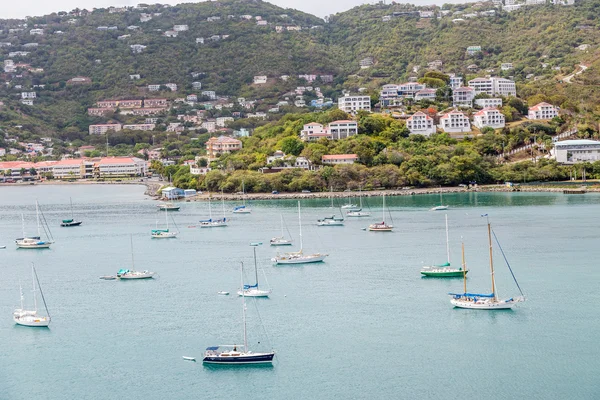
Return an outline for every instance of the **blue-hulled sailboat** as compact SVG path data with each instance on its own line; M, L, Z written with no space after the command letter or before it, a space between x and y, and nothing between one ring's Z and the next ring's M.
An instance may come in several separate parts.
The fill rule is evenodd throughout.
M208 364L233 365L244 365L267 364L272 364L275 353L274 351L258 353L250 351L248 347L247 335L246 312L246 305L244 291L242 291L243 325L243 347L235 345L223 345L207 347L203 359L203 363ZM243 263L241 263L241 283L243 288Z

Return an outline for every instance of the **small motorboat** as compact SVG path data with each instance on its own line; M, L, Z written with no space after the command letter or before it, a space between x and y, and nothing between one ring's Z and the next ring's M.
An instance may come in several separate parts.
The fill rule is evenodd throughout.
M115 280L118 278L115 276L100 276L99 279L106 280Z
M178 206L172 203L162 203L156 206L160 209L160 211L166 210L167 211L178 211L180 210L180 206Z
M7 247L4 245L2 246L0 246L0 249L4 249Z
M195 357L183 356L182 357L183 359L187 361L191 361L195 362L196 360L196 358Z
M231 294L227 291L219 291L218 294L221 295L228 295Z

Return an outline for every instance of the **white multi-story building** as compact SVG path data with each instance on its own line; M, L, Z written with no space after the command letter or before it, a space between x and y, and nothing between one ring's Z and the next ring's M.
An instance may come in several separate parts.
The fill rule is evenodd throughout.
M178 32L187 31L189 29L188 25L174 25L173 28L173 30Z
M348 120L338 120L328 124L328 130L334 140L338 139L342 139L358 134L358 126L356 121Z
M504 128L505 124L505 118L503 114L496 108L489 107L475 113L473 119L473 124L480 129L486 127L490 127L494 129L499 129Z
M581 162L594 162L600 160L600 141L589 140L585 139L581 139L577 140L568 140L556 142L552 151L552 153L557 162L563 164L573 164Z
M242 150L242 141L230 137L224 136L220 136L218 137L211 137L206 143L206 148L209 159L212 159L221 154L228 154L234 151Z
M558 108L546 102L543 102L529 108L528 115L528 119L533 120L540 120L551 119L558 116Z
M266 76L260 75L262 76L254 76L253 81L254 84L263 84L267 83L267 76Z
M90 125L89 128L89 133L90 135L94 134L97 135L104 134L107 132L112 130L112 131L116 132L121 130L122 128L121 124L98 124L96 125Z
M436 90L434 89L430 89L426 88L418 91L414 93L414 99L415 101L424 100L429 100L434 101L436 98Z
M148 90L152 92L153 91L159 91L161 85L157 84L152 84L147 86Z
M123 129L146 131L154 130L156 126L153 122L149 124L126 124L122 126L122 130Z
M38 96L36 96L36 92L21 92L21 98L24 99L34 99Z
M513 68L513 64L511 63L502 63L501 66L501 70L504 71L512 70Z
M424 113L419 111L408 118L406 122L407 127L411 134L420 134L425 136L429 136L435 133L436 129L433 122L433 119Z
M303 125L303 129L300 134L302 141L315 141L319 139L324 138L331 139L332 137L330 131L321 124L314 122Z
M322 155L322 163L330 165L343 164L352 164L358 160L358 154L338 154L334 155Z
M219 117L217 118L216 119L216 126L221 127L225 127L227 122L233 122L235 118L231 117Z
M454 89L458 88L463 86L463 78L460 76L456 76L455 74L451 74L450 77L450 81L449 83L451 88Z
M490 77L486 78L476 78L468 82L468 86L474 89L476 95L481 93L485 93L491 96L497 95L504 96L516 96L516 86L514 82L508 79L495 77Z
M426 85L416 82L408 82L398 85L398 94L403 97L414 97L415 94L419 91L426 89Z
M468 87L460 87L453 90L453 107L472 107L473 103L473 100L475 96L475 89Z
M338 108L343 111L349 113L355 113L359 111L364 111L371 112L371 102L369 96L346 96L338 98Z
M469 119L464 113L457 110L454 110L440 117L440 122L439 126L444 132L451 133L457 133L470 132L471 130L470 123Z
M476 99L474 102L476 106L483 108L492 107L502 107L503 103L502 99L500 98L479 98L481 99Z
M203 96L210 98L211 100L215 100L216 98L216 92L214 91L202 91L201 94Z

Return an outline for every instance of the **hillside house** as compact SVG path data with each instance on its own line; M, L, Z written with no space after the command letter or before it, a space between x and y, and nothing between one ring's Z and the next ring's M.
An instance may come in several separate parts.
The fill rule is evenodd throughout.
M88 115L93 116L103 116L116 111L116 108L106 107L108 108L88 108L87 113L88 111Z
M473 125L481 129L485 127L490 127L494 129L499 129L504 128L505 124L505 118L503 114L497 109L492 107L488 107L481 110L474 114L473 121Z
M503 103L502 99L500 98L481 98L474 101L475 105L481 108L496 107L494 108L502 107Z
M460 87L453 90L453 107L472 107L473 103L473 100L475 96L475 90L470 87Z
M183 25L174 25L173 27L173 31L180 32L186 31L190 29L189 28L187 24L186 26L185 24Z
M514 82L508 79L496 77L489 77L485 78L476 78L468 82L468 86L474 89L476 95L481 93L485 93L491 96L497 95L504 96L516 96L516 86Z
M414 100L417 101L422 100L426 100L435 101L436 97L436 91L435 89L431 89L425 88L415 92L414 96Z
M165 98L151 98L149 99L145 99L144 102L144 107L148 107L150 108L154 107L156 108L163 107L167 107L168 105L168 100Z
M223 154L228 154L242 149L242 143L240 140L225 136L221 136L217 137L211 137L206 143L206 149L209 159L213 159Z
M338 108L343 111L347 113L355 113L359 111L364 111L371 112L371 100L369 96L351 96L343 96L338 99Z
M121 124L99 124L95 125L90 125L89 128L89 134L92 135L99 135L104 134L110 131L116 132L121 131L122 128Z
M436 128L435 128L433 119L431 117L420 111L419 111L409 117L406 121L406 125L410 132L410 134L420 134L426 136L436 133Z
M267 83L267 76L261 75L259 76L254 76L253 79L253 83L256 84L263 84Z
M471 128L469 119L464 113L457 110L453 110L446 114L441 117L439 126L444 132L449 133L459 133L470 132Z
M351 164L358 161L358 154L337 154L335 155L323 155L321 160L323 164L328 165Z
M558 108L546 102L543 102L529 108L528 115L528 119L533 120L546 120L551 119L558 116Z

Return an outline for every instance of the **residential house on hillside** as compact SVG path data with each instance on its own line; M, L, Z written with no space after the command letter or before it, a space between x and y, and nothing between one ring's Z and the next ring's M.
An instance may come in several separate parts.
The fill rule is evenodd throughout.
M267 83L267 76L261 75L259 76L254 76L253 81L254 84L263 84Z
M343 111L347 113L355 113L359 111L364 111L371 112L371 102L369 96L351 96L343 96L338 99L338 108Z
M260 168L259 171L263 173L270 173L279 172L285 169L297 168L309 170L313 169L310 161L304 157L299 156L297 157L286 155L282 150L277 150L273 155L267 157L267 165L270 167Z
M116 108L108 107L104 108L88 108L87 113L88 111L88 115L93 116L103 116L116 111Z
M528 115L528 119L533 120L542 120L551 119L558 116L558 108L546 102L543 102L529 108Z
M420 134L426 136L436 133L436 128L435 128L433 119L431 117L420 111L419 111L409 117L406 121L406 125L410 132L410 134Z
M466 51L468 55L472 56L476 54L481 52L482 50L481 46L470 46L468 47L467 47Z
M216 98L216 92L214 91L208 91L206 90L201 92L201 95L210 98L211 100L215 100Z
M373 64L374 66L374 58L372 57L367 57L360 60L359 63L361 69L365 69L370 68Z
M122 127L121 124L116 123L118 124L104 124L90 125L89 128L89 134L92 135L98 135L107 133L108 131L112 131L116 132L120 131Z
M147 47L147 46L139 44L133 44L135 45L130 45L130 47L133 53L135 54L142 53Z
M119 100L118 102L119 108L129 109L132 108L141 108L143 104L143 100Z
M242 149L242 143L240 140L225 136L221 136L217 137L211 137L206 143L206 149L209 159L213 159L223 154L228 154Z
M21 98L24 99L35 99L37 97L36 92L21 92Z
M154 108L167 107L168 105L168 100L165 98L152 98L148 99L144 99L144 107L156 107Z
M92 80L88 77L79 76L69 79L67 82L68 85L78 85L91 84L92 82Z
M174 31L178 32L187 31L189 29L188 25L174 25L173 28Z
M348 164L352 164L358 160L358 154L337 154L335 155L323 155L321 160L323 164L328 165Z
M449 84L450 86L453 90L455 89L463 86L463 78L454 74L450 74L450 80Z
M116 109L119 105L119 101L117 100L102 100L104 101L100 101L96 102L97 107L100 108L112 108Z
M475 113L473 119L473 124L480 129L486 127L490 127L494 129L499 129L504 128L505 124L505 118L503 114L496 108L489 107Z
M155 129L156 125L154 124L126 124L124 125L123 125L122 129L136 130L145 131L150 131Z
M329 123L327 128L329 132L334 140L347 138L348 137L358 134L358 126L356 121L348 120L340 120Z
M481 93L485 93L491 96L497 95L504 96L516 96L516 86L514 82L508 79L496 77L489 77L485 78L476 78L468 82L468 86L474 89L476 95Z
M225 127L227 122L233 122L235 118L231 117L219 117L217 118L216 119L216 126L221 127Z
M449 133L462 133L471 131L470 123L469 119L464 113L457 110L453 110L446 114L441 117L439 126L444 132Z
M303 129L300 134L302 141L315 141L319 139L324 138L330 139L332 138L331 134L326 127L321 124L314 122L304 125Z
M453 90L453 107L472 107L473 103L473 100L475 96L475 89L468 87L460 87Z
M415 91L414 99L415 101L424 100L428 100L435 101L436 97L436 91L435 89L431 89L425 88L427 89L422 89L416 92Z
M419 91L426 89L426 85L416 82L406 82L399 85L398 86L398 94L403 97L414 98L415 94Z
M493 107L502 107L503 103L502 99L500 98L481 98L475 100L475 105L482 108Z

